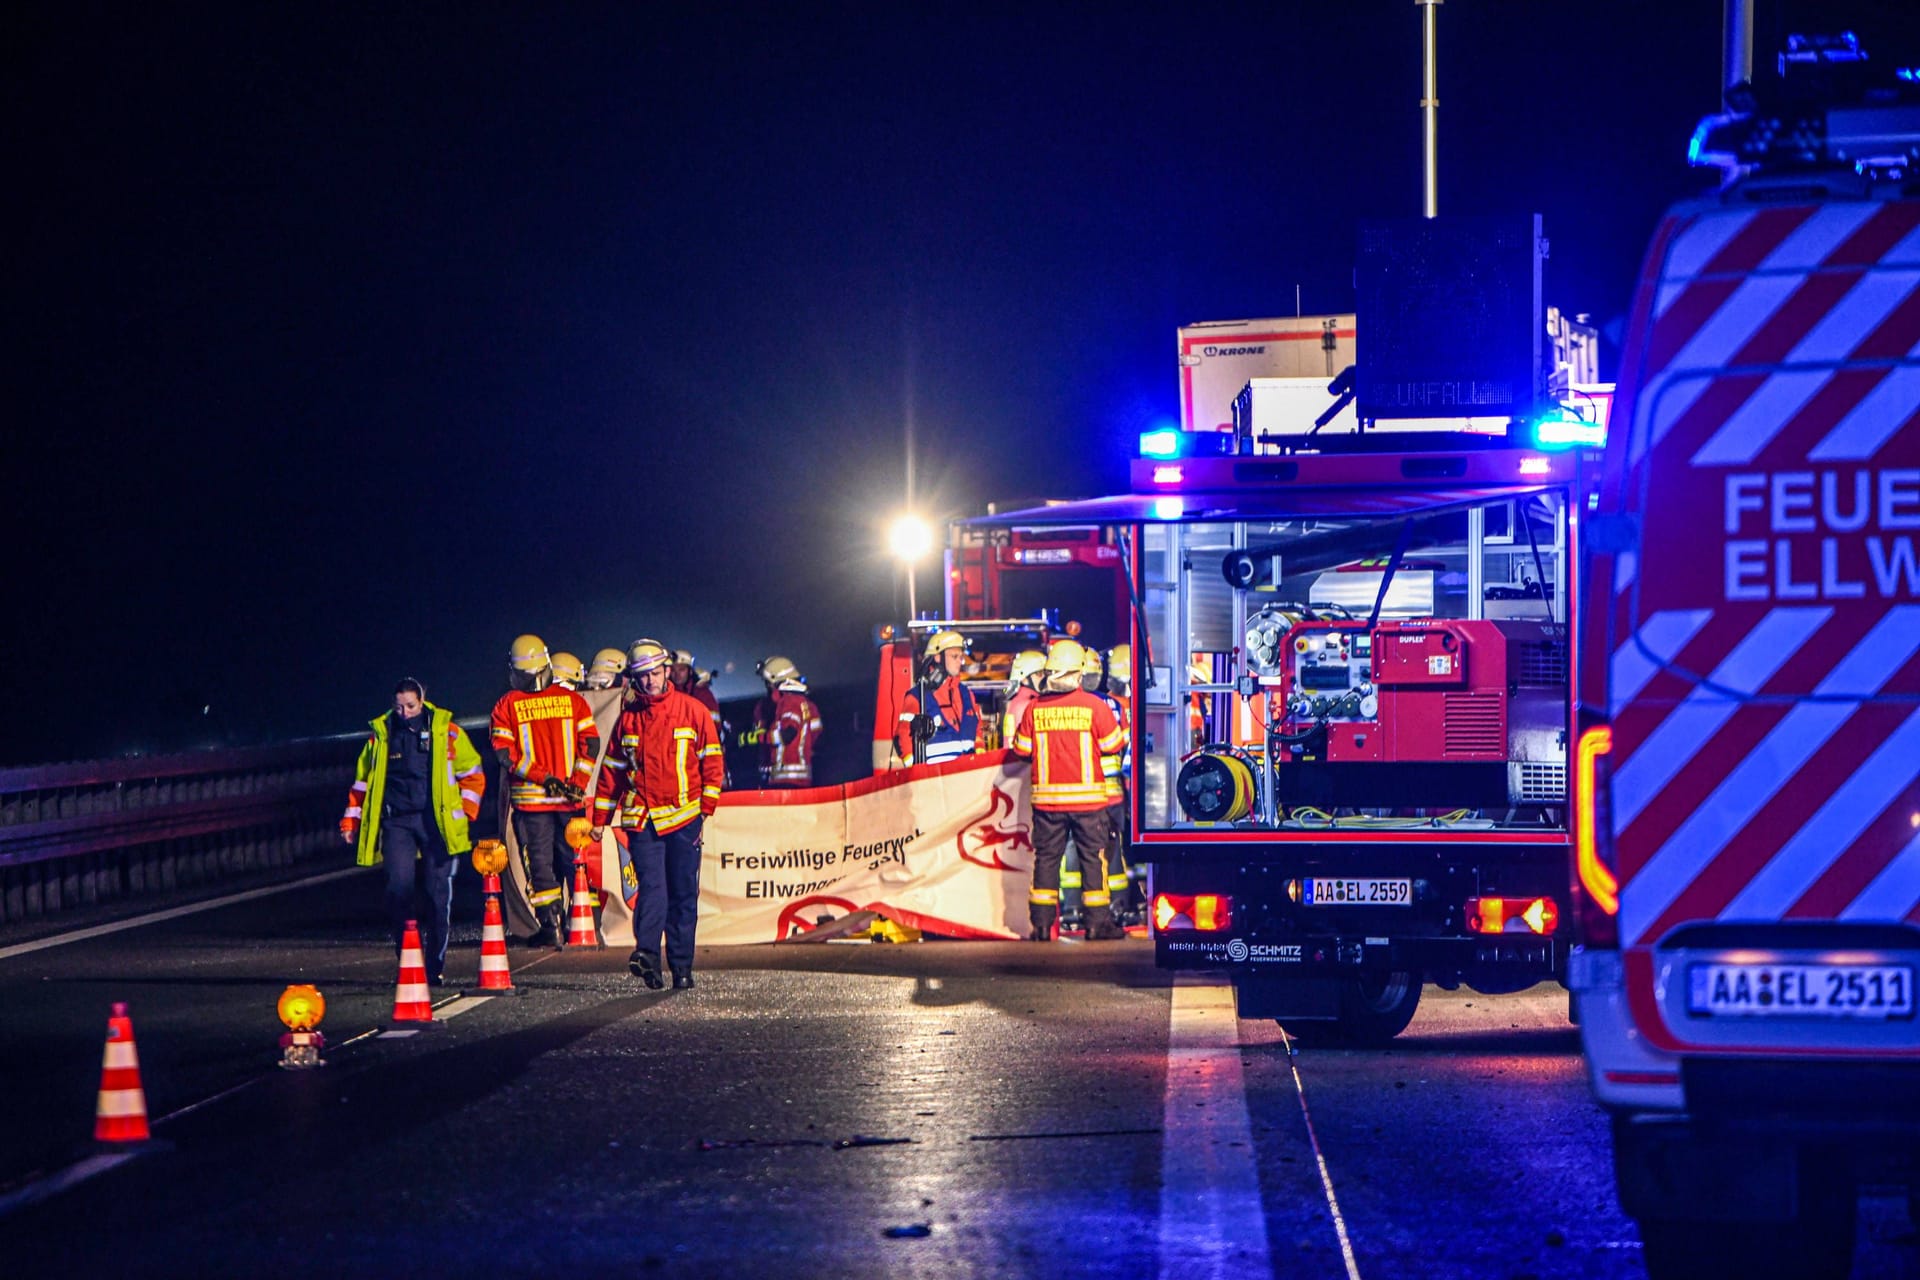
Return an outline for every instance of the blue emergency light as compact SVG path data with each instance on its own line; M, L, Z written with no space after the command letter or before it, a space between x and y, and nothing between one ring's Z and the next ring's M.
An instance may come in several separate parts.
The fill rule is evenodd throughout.
M1140 434L1139 447L1140 456L1146 458L1170 459L1180 457L1180 431L1173 428L1163 428Z
M1528 424L1528 432L1534 447L1544 450L1564 450L1580 448L1603 448L1606 442L1607 428L1604 423L1590 421L1563 407L1555 407L1548 410Z

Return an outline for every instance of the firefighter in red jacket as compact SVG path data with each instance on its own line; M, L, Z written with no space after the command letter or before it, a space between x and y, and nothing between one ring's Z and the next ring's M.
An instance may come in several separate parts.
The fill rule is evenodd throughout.
M723 782L722 748L705 706L670 686L670 654L657 641L640 640L629 649L625 702L596 786L592 838L597 841L610 821L622 831L640 884L635 919L636 946L629 959L629 970L652 990L663 987L660 945L664 929L667 963L676 990L692 988L704 820L717 809Z
M1085 885L1086 937L1091 940L1124 937L1113 918L1105 879L1112 836L1101 756L1118 750L1123 740L1122 730L1107 703L1080 688L1085 651L1077 641L1056 642L1046 657L1046 691L1026 709L1011 745L1016 754L1032 758L1031 797L1035 858L1029 899L1033 941L1050 940L1059 914L1061 865L1070 835L1078 850Z
M599 748L598 730L589 706L577 692L552 684L553 670L550 654L540 637L525 634L512 641L509 657L510 691L495 704L491 719L491 742L507 786L514 831L527 869L531 905L541 925L530 945L563 947L567 931L564 916L564 893L572 878L574 857L563 836L567 821L583 807Z
M773 654L757 665L768 695L755 704L753 728L742 735L742 743L759 746L761 783L769 788L803 788L812 786L813 763L823 723L818 708L806 695L807 683L791 660Z
M700 703L708 709L715 723L717 739L720 735L721 715L718 701L707 682L702 681L691 652L684 649L673 650L673 656L669 671L669 677L673 688Z

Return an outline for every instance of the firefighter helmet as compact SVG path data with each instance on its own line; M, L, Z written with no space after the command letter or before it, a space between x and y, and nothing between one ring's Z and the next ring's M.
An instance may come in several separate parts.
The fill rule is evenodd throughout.
M1044 668L1049 686L1057 690L1077 689L1079 685L1085 658L1085 648L1075 640L1065 639L1055 642L1048 651Z
M586 688L601 689L612 687L626 667L626 654L620 649L604 648L596 652L587 673Z
M513 640L509 650L509 665L511 670L526 673L542 672L551 666L551 660L547 646L539 636L524 633Z
M670 655L664 646L656 640L644 638L634 641L627 651L626 671L631 676L637 676L661 667L667 663Z
M964 653L967 647L967 640L958 632L950 629L934 632L927 641L925 656L931 660L952 649L959 649Z
M1107 670L1110 683L1128 684L1131 680L1131 666L1132 662L1131 645L1122 643L1113 647L1107 654Z
M1013 657L1009 670L1010 685L1015 688L1021 687L1032 677L1043 670L1046 664L1046 655L1038 650L1028 649L1020 652Z
M1083 646L1081 672L1083 676L1100 676L1104 674L1103 658L1101 652L1093 646Z
M579 658L572 654L563 651L550 655L554 681L569 688L578 688L584 683L585 670Z
M693 667L695 663L694 655L688 649L674 649L672 656L673 665Z
M790 659L779 655L770 655L757 664L756 671L767 684L775 686L801 678L798 669Z

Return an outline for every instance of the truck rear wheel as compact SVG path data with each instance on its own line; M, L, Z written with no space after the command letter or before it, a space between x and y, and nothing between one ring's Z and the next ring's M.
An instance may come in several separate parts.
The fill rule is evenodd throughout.
M1416 971L1395 971L1382 974L1366 974L1345 984L1342 991L1341 1010L1337 1025L1347 1043L1362 1047L1385 1045L1406 1028L1414 1015L1422 993L1422 975Z

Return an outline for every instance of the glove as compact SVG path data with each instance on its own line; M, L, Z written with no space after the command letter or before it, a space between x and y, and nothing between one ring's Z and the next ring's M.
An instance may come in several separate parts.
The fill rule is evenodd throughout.
M924 714L918 714L913 717L910 727L910 736L916 741L925 741L930 739L934 731L934 723L931 717Z
M339 824L340 835L344 842L353 846L357 841L357 825L352 819L342 819Z
M551 797L563 798L576 803L584 801L585 793L583 789L573 784L569 780L555 776L549 775L542 784L545 793Z

